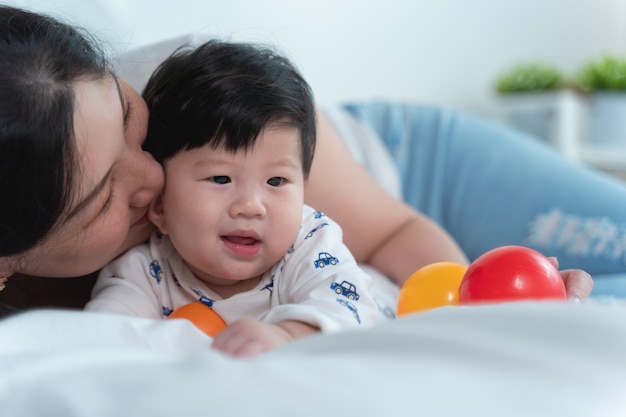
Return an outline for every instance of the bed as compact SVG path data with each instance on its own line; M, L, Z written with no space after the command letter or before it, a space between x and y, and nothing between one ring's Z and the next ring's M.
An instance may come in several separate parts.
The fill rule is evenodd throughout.
M231 416L335 416L344 415L389 416L399 415L508 417L525 416L623 416L626 411L626 309L618 302L602 303L595 301L581 304L524 302L477 307L446 307L408 316L369 329L310 337L250 359L231 359L210 349L210 339L184 320L159 321L102 314L48 310L25 312L0 322L0 402L3 416L48 416L79 417L204 415Z

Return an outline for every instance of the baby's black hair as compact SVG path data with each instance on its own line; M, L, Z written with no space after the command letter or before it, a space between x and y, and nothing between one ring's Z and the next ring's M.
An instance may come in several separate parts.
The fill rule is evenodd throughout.
M185 47L178 50L163 62L152 75L143 92L150 111L148 134L144 149L152 153L158 161L162 163L182 150L198 148L208 144L214 148L222 147L233 152L251 147L262 130L272 122L300 130L303 174L308 178L314 153L316 133L315 109L311 90L308 84L289 60L268 47L247 43L237 43L213 40L195 48Z

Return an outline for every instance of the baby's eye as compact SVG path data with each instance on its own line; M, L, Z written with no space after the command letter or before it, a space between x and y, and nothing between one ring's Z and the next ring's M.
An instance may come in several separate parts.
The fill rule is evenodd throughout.
M266 183L272 186L277 187L283 184L286 180L285 178L281 177L271 177Z
M231 182L231 179L227 176L214 176L208 178L209 180L218 184L226 184Z

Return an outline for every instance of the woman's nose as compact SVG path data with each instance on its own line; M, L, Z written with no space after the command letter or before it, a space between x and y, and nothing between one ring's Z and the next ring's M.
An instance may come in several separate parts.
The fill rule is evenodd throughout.
M134 168L130 174L136 179L136 184L135 189L131 198L130 205L136 207L144 207L151 203L163 189L164 183L164 174L163 167L154 158L150 153L141 150L141 156L138 156L139 160L134 163Z

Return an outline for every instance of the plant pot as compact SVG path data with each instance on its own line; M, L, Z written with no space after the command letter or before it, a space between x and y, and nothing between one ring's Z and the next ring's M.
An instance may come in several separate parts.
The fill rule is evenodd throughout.
M626 148L626 92L596 92L591 97L589 116L590 125L589 128L589 140L590 144L598 145L609 148Z
M560 151L564 155L574 159L578 158L579 146L587 128L587 101L579 94L571 90L557 90L559 91L512 93L499 96L498 105L498 112L501 120L518 130L545 141Z

